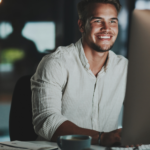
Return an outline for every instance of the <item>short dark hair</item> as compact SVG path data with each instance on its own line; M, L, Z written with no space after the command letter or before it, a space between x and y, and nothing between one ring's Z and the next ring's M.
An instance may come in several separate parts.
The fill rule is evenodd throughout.
M106 3L112 4L116 7L118 14L121 8L121 5L119 1L120 0L81 0L78 4L77 8L78 10L79 19L80 19L85 23L87 19L88 15L88 8L89 4L94 3L105 3L108 4Z

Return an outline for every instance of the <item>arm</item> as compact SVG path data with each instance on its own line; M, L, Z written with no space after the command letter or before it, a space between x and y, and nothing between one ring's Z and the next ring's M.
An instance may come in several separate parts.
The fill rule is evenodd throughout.
M56 142L58 136L67 135L79 134L80 135L87 135L92 137L92 141L91 142L93 143L90 143L94 145L98 144L99 132L97 131L92 130L88 129L81 128L77 126L71 122L69 121L64 122L62 125L60 125L54 134L51 141ZM105 133L102 134L100 140L101 138L100 142L101 141L100 145L105 146L111 146L115 144L120 145L121 139L121 130L123 129L118 129L111 132Z
M92 144L98 144L99 132L97 131L92 130L88 129L81 128L77 126L71 122L69 121L64 122L62 125L60 125L54 134L52 138L52 141L55 142L57 141L57 137L63 135L71 135L76 134L83 135L87 135L92 137Z
M33 121L34 129L37 134L45 139L50 141L52 137L52 136L58 127L64 122L68 120L66 117L61 114L61 108L62 90L65 83L65 76L61 66L57 61L57 59L49 58L49 56L48 56L41 61L34 75L31 79L32 99L32 107Z

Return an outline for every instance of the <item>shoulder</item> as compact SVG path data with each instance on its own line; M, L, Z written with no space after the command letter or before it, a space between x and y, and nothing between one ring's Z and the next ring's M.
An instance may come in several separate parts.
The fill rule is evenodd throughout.
M51 81L52 82L57 83L63 87L65 85L67 78L67 69L66 64L69 64L68 59L68 58L73 57L74 53L76 53L76 50L74 44L71 44L71 45L64 47L58 47L56 51L54 53L50 54L47 55L43 57L43 58L39 64L36 71L34 75L34 77L39 78L39 79L48 83Z
M73 61L77 55L78 51L77 52L75 45L73 44L68 45L70 46L61 46L56 49L56 51L43 57L41 61L38 66L38 69L42 69L43 71L44 67L46 69L57 69L61 67L61 69L63 65L64 67L67 63L72 62L73 62Z
M76 49L75 45L73 43L67 46L59 46L54 53L50 54L49 57L50 59L54 59L57 60L55 59L63 60L64 58L68 58L74 56L76 53L77 52Z
M57 60L62 61L67 58L72 57L77 53L76 49L74 44L73 43L67 46L59 46L56 50L56 51L50 54L46 55L43 59L44 61L48 61L52 60L59 61Z

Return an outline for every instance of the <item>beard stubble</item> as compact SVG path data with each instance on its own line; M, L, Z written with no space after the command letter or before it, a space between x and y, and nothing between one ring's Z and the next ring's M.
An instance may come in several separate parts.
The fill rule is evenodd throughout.
M107 52L113 48L114 43L107 49L106 50L102 49L102 47L95 44L96 43L91 43L90 45L92 49L98 52L103 52L101 53Z

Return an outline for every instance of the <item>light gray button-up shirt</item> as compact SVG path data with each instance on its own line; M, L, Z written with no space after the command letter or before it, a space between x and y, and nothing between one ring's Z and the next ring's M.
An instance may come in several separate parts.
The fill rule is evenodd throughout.
M125 95L126 81L128 60L122 56L117 55L113 52L109 50L108 60L106 66L102 68L97 77L96 78L89 68L90 67L82 46L81 39L75 44L72 44L66 47L60 47L53 53L45 56L40 63L35 73L31 79L32 98L33 116L33 123L35 131L39 136L46 140L50 140L56 130L61 124L67 120L71 121L78 126L84 128L107 132L114 130L118 128L118 119L124 99Z

